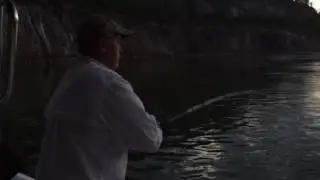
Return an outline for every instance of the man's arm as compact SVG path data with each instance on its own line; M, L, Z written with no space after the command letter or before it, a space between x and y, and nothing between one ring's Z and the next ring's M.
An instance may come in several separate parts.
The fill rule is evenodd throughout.
M126 147L127 146L129 149L134 150L148 152L154 152L158 150L162 141L162 132L154 116L147 113L145 109L143 104L139 98L134 92L130 84L126 81L121 78L116 78L116 80L111 83L106 90L108 94L103 101L104 105L101 107L104 107L104 116L112 125L113 131L120 137L114 137L120 139Z

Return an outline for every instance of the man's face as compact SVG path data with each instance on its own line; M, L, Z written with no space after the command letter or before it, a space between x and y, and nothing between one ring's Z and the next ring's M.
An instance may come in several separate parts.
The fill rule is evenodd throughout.
M120 57L122 51L121 42L121 36L115 36L115 37L108 39L102 40L100 47L101 47L101 58L103 59L103 63L109 67L110 68L115 70L116 69L119 67L119 63Z

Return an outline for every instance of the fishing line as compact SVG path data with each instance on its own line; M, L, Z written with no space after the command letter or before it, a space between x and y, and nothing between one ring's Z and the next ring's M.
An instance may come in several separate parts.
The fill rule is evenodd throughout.
M167 121L169 122L173 122L184 117L189 114L194 112L198 110L214 103L226 99L224 98L228 98L241 95L250 94L254 92L256 92L256 90L247 90L245 91L239 91L231 93L229 93L219 96L212 98L200 104L198 104L188 109L182 113L174 116Z

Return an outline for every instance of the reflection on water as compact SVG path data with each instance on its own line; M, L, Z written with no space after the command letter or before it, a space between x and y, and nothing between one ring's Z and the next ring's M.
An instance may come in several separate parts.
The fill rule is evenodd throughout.
M161 179L172 180L189 179L196 180L217 179L221 180L242 179L298 179L309 180L320 179L320 62L314 61L300 61L274 71L265 72L266 78L263 87L250 93L226 98L204 107L173 122L164 125L165 137L162 149L159 153L147 155L133 154L129 163L129 179Z

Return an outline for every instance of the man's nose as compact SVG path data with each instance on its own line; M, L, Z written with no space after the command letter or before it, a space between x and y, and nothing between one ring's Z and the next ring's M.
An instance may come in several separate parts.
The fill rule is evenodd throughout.
M123 52L123 49L121 45L119 43L119 51L122 52Z

